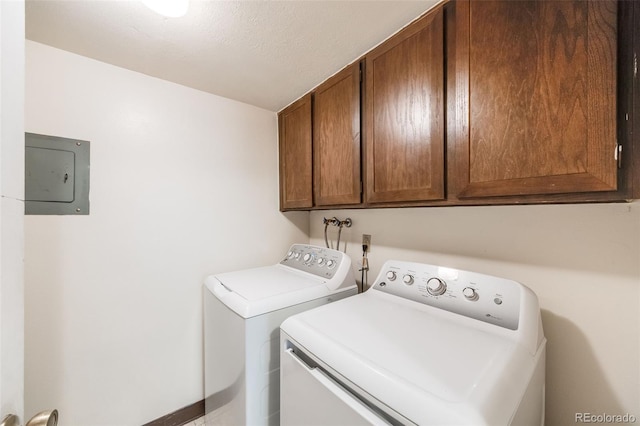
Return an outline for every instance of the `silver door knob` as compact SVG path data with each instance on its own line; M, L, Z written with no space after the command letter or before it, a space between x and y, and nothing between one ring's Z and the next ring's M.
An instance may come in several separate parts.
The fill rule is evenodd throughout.
M55 408L54 410L43 411L37 414L30 419L25 426L56 426L58 421L58 412Z
M20 426L19 419L16 415L13 414L9 414L5 416L0 424L0 426Z

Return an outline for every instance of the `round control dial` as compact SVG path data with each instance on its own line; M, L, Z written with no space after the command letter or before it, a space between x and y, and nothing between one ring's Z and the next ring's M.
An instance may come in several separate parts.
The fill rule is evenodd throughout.
M309 262L311 260L312 256L310 253L306 253L303 257L303 261L305 262Z
M441 295L445 293L447 287L445 282L443 280L434 277L434 278L429 279L427 283L427 291L432 295L437 296Z
M396 277L397 277L395 272L393 271L388 271L386 275L386 278L390 281L395 281Z
M320 266L324 265L326 261L326 259L324 258L320 258L317 260L317 264Z
M330 259L328 260L327 260L326 264L328 268L332 268L336 266L336 262L334 260Z
M476 290L470 287L467 287L463 289L463 294L466 299L471 301L475 301L479 298L478 294Z
M413 276L409 274L405 274L403 277L403 280L404 284L408 285L412 285L414 282L414 278Z

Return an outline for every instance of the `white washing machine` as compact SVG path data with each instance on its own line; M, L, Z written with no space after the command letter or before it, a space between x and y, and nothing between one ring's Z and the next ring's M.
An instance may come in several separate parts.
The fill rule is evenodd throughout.
M290 317L281 325L281 422L282 426L337 425L540 425L544 424L545 362L546 340L544 336L537 297L531 290L517 282L466 271L408 262L388 261L370 289L354 297Z
M214 275L207 277L204 290L205 374L205 416L207 424L226 425L279 425L279 327L283 320L291 315L358 293L349 256L339 251L308 245L293 245L283 260L276 265Z

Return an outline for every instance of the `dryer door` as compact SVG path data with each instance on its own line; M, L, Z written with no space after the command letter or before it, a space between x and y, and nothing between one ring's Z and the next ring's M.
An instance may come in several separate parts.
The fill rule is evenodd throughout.
M329 426L347 425L351 426L366 425L385 425L402 424L391 419L385 419L365 402L361 400L320 367L307 364L296 352L292 347L283 351L281 358L281 407L280 418L282 426L316 425Z

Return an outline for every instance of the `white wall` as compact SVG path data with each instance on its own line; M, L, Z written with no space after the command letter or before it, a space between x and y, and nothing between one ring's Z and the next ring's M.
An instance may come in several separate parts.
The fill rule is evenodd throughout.
M373 282L383 262L389 259L406 260L443 265L476 271L517 280L532 288L539 297L547 340L547 426L575 424L575 412L618 414L632 413L640 422L640 202L630 204L513 206L323 211L312 212L310 216L311 240L313 244L324 245L322 218L336 216L341 219L352 217L353 228L343 230L342 239L348 242L347 251L358 264L361 258L361 234L372 234L369 285ZM334 229L330 234L335 241L338 232Z
M291 243L308 241L308 213L284 214L278 212L277 161L277 114L170 83L27 41L26 86L26 131L91 141L90 216L26 216L26 409L28 416L43 408L57 407L61 426L139 425L203 399L202 283L207 274L240 268L276 263Z
M24 405L23 401L24 345L24 321L23 250L24 236L23 232L24 194L24 60L24 1L0 1L0 187L1 191L0 208L0 419L9 414L16 414L22 421Z

